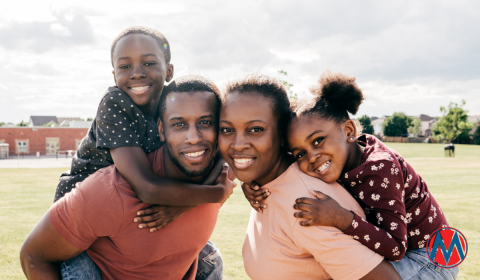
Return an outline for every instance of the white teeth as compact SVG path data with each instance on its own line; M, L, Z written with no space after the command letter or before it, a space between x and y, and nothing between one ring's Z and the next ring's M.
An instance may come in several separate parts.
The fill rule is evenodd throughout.
M150 87L148 86L144 86L140 87L132 87L131 90L133 91L140 92Z
M250 158L237 158L239 159L234 159L235 162L240 164L244 164L249 162L253 160Z
M205 152L205 150L201 151L192 153L186 153L184 154L190 157L197 157L204 154Z
M328 161L325 163L317 169L318 172L322 172L323 171L327 168L328 168L331 162L332 161Z

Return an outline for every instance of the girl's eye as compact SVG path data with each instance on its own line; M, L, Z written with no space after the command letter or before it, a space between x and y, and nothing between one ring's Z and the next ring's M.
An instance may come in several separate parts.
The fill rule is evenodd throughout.
M221 128L220 127L220 132L224 133L228 133L233 132L233 130L229 128L225 127Z
M295 157L296 160L298 160L304 156L305 154L305 152L299 152Z
M324 137L318 137L320 138L316 138L313 143L314 146L316 146L320 144L324 139Z
M263 131L264 129L260 127L255 127L253 128L252 128L248 131L250 132L254 132L255 133Z

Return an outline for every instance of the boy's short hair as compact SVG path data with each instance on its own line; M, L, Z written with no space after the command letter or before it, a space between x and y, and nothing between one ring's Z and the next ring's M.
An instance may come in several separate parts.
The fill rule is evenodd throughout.
M210 80L202 76L198 75L187 75L178 78L171 82L171 83L164 87L160 98L158 110L159 110L159 118L163 119L162 118L166 108L166 100L168 95L172 92L205 92L203 91L211 92L215 95L216 101L216 116L218 117L220 109L221 103L220 95L220 91L216 85Z
M170 49L170 45L168 41L164 35L155 29L141 26L135 26L128 28L121 32L114 40L111 47L111 61L113 67L113 53L117 43L120 39L127 35L132 34L143 34L151 37L155 39L162 50L164 54L166 63L170 63L171 57Z

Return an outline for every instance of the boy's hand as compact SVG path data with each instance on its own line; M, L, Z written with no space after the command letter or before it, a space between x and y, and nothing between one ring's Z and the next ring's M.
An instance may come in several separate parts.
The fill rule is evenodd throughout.
M221 190L222 194L218 202L216 203L224 203L230 196L233 192L233 188L236 186L236 182L232 181L236 178L235 177L233 173L229 167L227 163L224 163L221 174L220 174L215 182L215 185Z
M141 223L137 226L140 228L150 228L150 232L154 232L163 228L176 219L188 211L194 208L196 206L168 206L154 205L154 206L144 209L137 211L137 217L134 218L134 222Z
M335 200L319 191L312 190L311 193L316 198L308 198L304 197L296 199L296 203L293 208L302 211L294 213L295 218L306 219L300 222L300 226L328 226L335 227L343 231L349 228L353 220L354 214L341 206Z
M252 182L253 183L242 183L242 189L246 198L250 203L253 208L258 212L259 212L263 213L263 209L265 209L268 207L266 203L262 203L270 194L269 190L267 189L263 189L256 184Z

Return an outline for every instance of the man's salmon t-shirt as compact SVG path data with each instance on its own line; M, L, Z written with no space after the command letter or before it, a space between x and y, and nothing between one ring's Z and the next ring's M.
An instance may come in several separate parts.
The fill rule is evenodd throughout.
M380 264L383 258L360 243L334 227L318 226L302 227L294 216L297 211L293 207L297 198L304 197L312 197L311 190L320 191L334 199L343 207L354 212L361 217L365 218L362 208L348 192L337 183L328 184L304 173L300 170L297 163L293 163L286 171L273 181L261 187L268 189L271 194L267 200L268 208L261 213L252 210L243 249L243 258L246 272L251 279L274 279L278 280L301 279L337 279L360 279Z
M114 165L102 169L91 175L63 198L57 201L50 209L50 218L57 231L74 246L86 252L99 268L103 279L194 279L197 267L197 256L209 239L214 229L221 204L203 204L187 212L159 231L151 232L147 229L138 229L138 223L132 222L138 210L151 206L140 201L130 186L116 169ZM165 177L163 158L163 147L148 155L155 174L160 177Z

